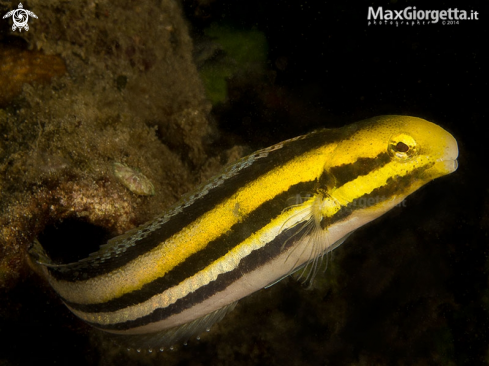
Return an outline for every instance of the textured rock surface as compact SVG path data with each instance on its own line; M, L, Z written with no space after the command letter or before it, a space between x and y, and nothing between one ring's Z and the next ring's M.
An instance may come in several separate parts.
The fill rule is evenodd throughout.
M56 55L44 55L43 52L23 50L18 47L10 47L1 45L0 48L0 84L2 87L0 93L0 106L5 106L22 92L22 88L25 83L48 83L53 77L62 75L66 73L66 68L63 59Z
M0 252L0 287L11 287L25 267L25 254L30 242L50 225L61 225L62 220L73 219L101 227L112 235L119 234L155 216L198 182L216 171L221 165L217 159L207 159L203 141L210 133L206 116L209 110L199 78L191 57L192 43L178 5L175 1L149 2L121 1L117 3L82 1L71 2L57 1L49 2L29 1L29 9L40 16L32 22L31 32L18 33L34 51L21 51L23 55L43 55L40 63L29 63L29 68L23 67L23 59L10 56L7 73L14 80L35 80L38 75L59 75L61 57L68 71L48 84L24 84L21 95L0 112L0 225L2 229ZM156 195L143 198L132 193L115 179L112 167L115 161L139 170L154 184Z
M236 143L263 147L321 126L331 128L379 114L416 114L438 123L454 134L460 145L460 166L458 172L428 186L408 199L407 205L353 234L334 254L324 277L318 275L314 288L308 291L291 279L242 300L235 309L201 339L158 355L120 351L98 339L93 329L76 319L56 297L48 286L43 287L39 276L32 275L0 297L0 364L139 365L480 365L488 365L489 307L487 239L489 235L487 148L487 108L479 90L487 89L481 35L486 24L483 19L454 25L366 25L366 6L353 9L349 3L333 2L183 0L196 34L214 22L233 23L237 29L257 29L263 31L270 46L268 83L253 84L253 77L227 79L228 103L213 110L214 116L220 110L220 134L234 134ZM156 194L152 197L135 197L119 187L130 208L134 205L151 210L168 203L195 180L221 167L221 160L207 158L202 168L187 157L194 147L181 144L189 135L168 136L162 132L194 130L171 122L187 118L196 125L192 108L182 108L175 99L175 109L154 114L169 93L163 77L156 77L154 66L143 72L126 65L119 40L114 48L104 46L112 39L124 38L128 30L137 30L158 47L161 43L151 32L167 37L159 20L163 5L133 5L123 1L129 22L114 19L114 14L123 13L123 7L107 2L56 2L54 6L30 1L24 5L39 15L28 32L20 34L34 47L37 39L43 53L63 55L71 77L48 88L28 87L16 104L0 112L2 120L15 116L9 128L1 122L0 145L2 190L9 180L4 175L22 177L22 156L33 156L40 126L14 114L30 108L31 93L48 101L52 91L59 99L68 89L97 101L94 111L114 102L127 101L119 110L136 110L121 124L116 120L105 128L116 130L131 145L131 134L120 132L138 126L155 138L155 146L171 151L187 176L164 176L168 183L177 182L163 198L155 176L162 177L162 171L148 172L143 160L135 158L137 143L112 154L130 154L121 162L138 169L155 184ZM19 203L19 220L30 223L30 228L44 227L42 220L51 216L21 217L21 212L30 212L20 204L42 185L50 187L49 173L43 173L45 181L23 185L8 201L12 214ZM45 153L34 159L49 172L64 169L65 156ZM119 215L105 216L110 220L129 226L123 219L152 214L136 209ZM128 55L136 61L153 48L149 43L144 49L137 48ZM147 103L135 92L129 95L130 84L153 101ZM19 236L17 243L27 243L26 234L0 227ZM19 268L15 261L24 257L15 255L2 262ZM51 39L40 37L36 30L42 25L45 29ZM89 212L72 215L76 221L90 216ZM100 86L92 90L84 85L87 79ZM80 111L73 96L74 105L63 109ZM407 1L394 4L399 9L410 5ZM92 183L117 182L110 177ZM9 30L11 24L6 19L0 25ZM35 199L27 199L37 213ZM210 63L222 62L220 53ZM226 156L241 155L236 148ZM86 38L99 43L80 44ZM482 7L474 3L473 10L482 11ZM148 123L139 124L143 113ZM15 148L7 159L6 149ZM147 156L147 146L138 147ZM100 194L101 203L109 199ZM189 82L189 88L200 87Z

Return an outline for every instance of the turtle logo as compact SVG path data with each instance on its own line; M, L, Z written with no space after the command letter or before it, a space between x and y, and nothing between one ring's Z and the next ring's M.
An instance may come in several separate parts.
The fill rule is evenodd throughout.
M28 21L29 15L35 18L38 18L34 13L28 10L23 9L23 5L19 2L18 8L9 12L3 16L3 19L7 18L11 16L12 16L13 22L12 30L14 31L18 28L20 33L23 27L27 32L29 30Z

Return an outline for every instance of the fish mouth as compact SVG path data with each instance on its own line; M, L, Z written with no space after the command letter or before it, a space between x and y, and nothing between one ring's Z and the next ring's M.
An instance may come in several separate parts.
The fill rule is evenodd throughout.
M458 161L457 159L459 154L458 145L456 140L451 134L447 134L449 135L446 142L446 148L445 157L441 161L444 165L447 170L447 174L451 173L457 170L458 166Z
M450 159L446 160L442 160L442 162L448 172L448 174L452 173L456 171L458 167L458 160L456 159Z

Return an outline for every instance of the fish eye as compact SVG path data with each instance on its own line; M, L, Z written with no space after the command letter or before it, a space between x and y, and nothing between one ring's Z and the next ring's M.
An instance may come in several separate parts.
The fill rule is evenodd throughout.
M410 135L403 133L399 134L391 137L388 147L389 154L399 160L407 160L413 157L418 154L418 147L416 141Z
M409 146L402 142L398 142L395 147L396 151L401 152L408 152L409 150Z

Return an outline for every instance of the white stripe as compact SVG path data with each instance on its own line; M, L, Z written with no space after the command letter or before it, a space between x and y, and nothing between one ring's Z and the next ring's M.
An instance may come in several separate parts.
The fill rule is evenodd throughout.
M217 260L207 267L193 276L186 279L179 284L163 292L152 297L144 302L112 312L86 313L70 308L70 310L85 321L104 325L109 324L114 324L137 319L148 314L159 308L164 308L172 304L191 293L217 279L218 275L229 272L237 268L241 260L254 251L263 247L271 241L282 231L288 229L305 220L310 216L310 208L312 200L310 200L292 209L281 215L270 224L264 227L234 248L224 256ZM261 282L256 284L250 293L262 288L264 286ZM236 297L232 302L244 296Z
M187 323L225 306L257 291L289 273L311 259L311 252L315 249L307 236L283 253L267 263L242 277L230 285L223 291L215 294L208 299L189 309L160 321L123 331L111 330L106 331L119 334L141 334L159 331ZM190 277L179 285L164 292L143 303L123 309L113 313L86 314L71 310L76 314L89 322L103 324L112 324L122 321L134 320L151 312L158 307L165 307L201 287L203 283L210 283L206 279L194 283ZM326 230L320 232L316 237L323 241L322 245L325 251L333 244L359 227L377 218L400 202L404 198L396 198L378 206L355 211L355 213L343 221L334 224ZM299 206L290 212L287 216L283 216L258 232L240 245L246 246L246 255L262 247L271 241L281 232L281 228L288 229L307 220L310 216L311 200L305 205ZM235 249L206 269L195 275L204 278L208 276L214 281L218 274L223 273L219 268L223 262L226 269L232 270L236 268L240 260L246 256L238 253L242 253L237 246Z

